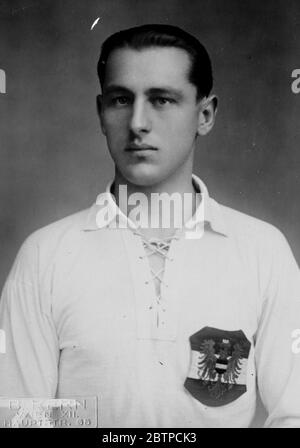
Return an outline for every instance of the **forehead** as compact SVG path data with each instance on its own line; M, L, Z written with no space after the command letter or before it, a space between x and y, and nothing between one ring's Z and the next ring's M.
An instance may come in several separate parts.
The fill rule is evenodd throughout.
M175 88L194 87L190 82L188 78L191 63L188 53L183 49L172 47L152 47L139 50L124 48L116 49L110 55L107 62L106 67L104 88L110 85L123 85L128 88L148 88L159 87L162 85L168 85Z

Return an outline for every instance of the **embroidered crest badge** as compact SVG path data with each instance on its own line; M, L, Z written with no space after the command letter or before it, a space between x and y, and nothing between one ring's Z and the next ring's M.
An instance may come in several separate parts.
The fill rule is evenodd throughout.
M191 362L189 372L184 384L185 388L197 399L204 404L210 406L221 406L230 403L247 391L246 383L247 365L251 344L246 337L242 330L234 331L226 331L211 327L205 327L190 337L191 353Z

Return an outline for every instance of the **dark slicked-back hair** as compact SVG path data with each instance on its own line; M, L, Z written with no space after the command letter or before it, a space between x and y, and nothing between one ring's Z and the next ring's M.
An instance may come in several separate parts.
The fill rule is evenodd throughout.
M189 55L191 62L191 66L188 79L197 89L197 99L208 96L213 86L213 81L211 61L207 51L203 45L195 37L178 27L169 25L159 24L149 24L120 31L112 35L105 40L102 46L100 57L98 63L97 70L102 90L105 79L106 64L110 54L117 49L124 48L128 48L136 50L142 50L146 48L157 47L173 47L185 50Z

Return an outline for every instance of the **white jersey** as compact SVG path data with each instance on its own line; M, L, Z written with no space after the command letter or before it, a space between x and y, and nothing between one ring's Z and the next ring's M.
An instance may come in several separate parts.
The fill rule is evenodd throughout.
M117 228L110 223L100 229L97 219L99 200L90 208L34 232L25 242L20 250L4 287L0 304L0 328L6 332L6 352L0 354L0 397L60 397L97 396L99 409L98 426L104 427L248 427L254 415L256 400L256 380L268 415L265 425L271 427L300 426L300 355L293 348L295 330L300 327L300 279L299 270L288 244L281 232L271 225L219 204L210 197L204 184L197 176L192 176L204 197L204 233L201 238L189 239L180 232L170 239L164 254L164 266L159 287L154 281L145 244L137 229ZM105 194L110 197L108 204L113 207L109 183Z

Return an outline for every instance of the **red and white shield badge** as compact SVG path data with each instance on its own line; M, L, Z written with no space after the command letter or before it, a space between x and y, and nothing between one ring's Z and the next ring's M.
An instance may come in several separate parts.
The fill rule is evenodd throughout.
M205 327L190 337L191 353L191 360L189 372L185 381L184 386L194 397L207 406L221 406L230 403L246 392L247 388L246 383L247 365L251 344L246 337L242 330L234 331L227 331L211 327Z

